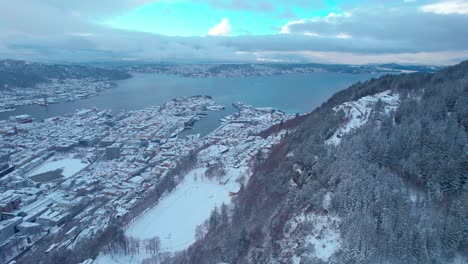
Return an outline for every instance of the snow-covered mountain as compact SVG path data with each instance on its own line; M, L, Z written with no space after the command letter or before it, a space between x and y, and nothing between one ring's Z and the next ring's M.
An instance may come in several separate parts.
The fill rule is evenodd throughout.
M246 187L235 199L229 224L221 229L209 229L206 236L167 263L467 263L467 249L466 216L468 212L467 150L468 104L468 61L433 74L407 74L396 76L387 76L354 85L338 93L311 114L270 152L268 159L257 165Z
M74 65L51 65L39 63L7 59L5 60L0 60L0 89L7 87L32 87L40 83L46 83L53 79L77 79L92 78L98 80L114 80L125 79L131 77L128 73L118 70L100 68L88 66Z

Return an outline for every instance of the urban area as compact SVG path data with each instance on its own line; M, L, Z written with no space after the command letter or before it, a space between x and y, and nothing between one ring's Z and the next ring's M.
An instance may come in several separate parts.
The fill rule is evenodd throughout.
M25 87L21 89L11 88L5 87L0 95L0 112L7 112L14 111L17 106L30 105L35 104L43 106L47 106L49 104L54 104L65 101L73 101L96 96L104 90L112 88L116 86L115 82L104 80L100 80L93 78L86 78L82 79L52 79L47 83L40 83L31 87Z
M194 123L208 115L210 111L223 111L224 106L218 105L209 95L175 99L160 106L153 106L139 111L125 111L115 115L109 110L95 109L81 109L72 114L40 120L36 120L28 115L13 116L8 120L0 121L0 253L0 262L7 263L20 257L32 249L35 244L47 245L44 254L57 250L72 249L81 241L92 239L95 234L106 229L113 220L123 217L168 175L184 157L194 154L197 158L195 167L208 168L221 165L233 170L250 166L256 156L265 154L287 133L281 130L261 138L260 133L273 125L281 123L294 117L272 108L255 108L234 102L239 111L220 120L220 127L202 138L198 133L179 138L179 133L192 127ZM235 190L230 190L230 195L235 195Z

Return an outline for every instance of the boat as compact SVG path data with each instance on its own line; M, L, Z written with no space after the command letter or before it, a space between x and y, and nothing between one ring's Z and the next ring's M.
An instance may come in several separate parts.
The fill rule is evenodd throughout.
M237 101L237 102L232 103L233 106L239 109L243 108L244 107L246 106L241 102Z
M15 109L17 108L7 107L9 108L0 109L0 113L3 112L9 112L17 110Z
M38 103L38 105L46 107L47 105L48 107L48 102L46 98L42 99L44 100L39 100Z

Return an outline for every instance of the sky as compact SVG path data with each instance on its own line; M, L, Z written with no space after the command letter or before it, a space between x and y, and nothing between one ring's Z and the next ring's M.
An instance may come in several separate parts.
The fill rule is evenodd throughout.
M42 61L96 62L100 61L177 62L241 62L330 63L353 64L388 63L448 65L468 59L468 0L327 0L323 1L303 0L86 0L2 0L0 11L0 58L9 58Z

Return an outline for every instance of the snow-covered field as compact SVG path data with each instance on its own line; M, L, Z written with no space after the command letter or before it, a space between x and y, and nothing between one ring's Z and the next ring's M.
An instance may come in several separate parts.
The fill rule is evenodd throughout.
M126 236L142 239L148 239L158 236L161 240L161 247L162 251L166 251L173 252L184 249L195 241L195 228L209 218L211 212L215 206L219 206L223 203L230 203L229 189L215 181L203 177L206 169L202 168L191 171L172 193L165 198L157 205L151 209L128 228L126 231Z
M161 252L169 252L173 253L177 251L183 250L195 242L195 233L196 227L208 219L213 209L217 206L221 206L222 203L229 204L231 200L230 192L237 192L241 186L235 180L247 173L247 167L236 168L229 168L223 179L209 179L204 176L207 168L200 168L190 171L185 177L183 181L178 184L175 190L165 197L155 206L149 210L128 227L125 233L126 236L136 238L142 240L159 237L161 244ZM116 256L102 255L97 258L96 263L139 263L146 258L145 254L133 256Z
M399 94L392 94L390 90L370 96L366 96L356 101L346 102L334 108L335 112L342 110L345 112L347 120L334 134L334 135L324 143L328 144L337 145L341 142L341 137L349 132L362 126L367 122L374 107L378 100L381 100L384 106L384 109L387 114L391 111L396 109L399 105Z
M65 158L58 160L52 161L48 161L42 164L28 173L27 177L31 177L39 174L57 170L58 169L63 169L62 175L66 178L70 177L86 167L88 165L79 159L71 158Z

